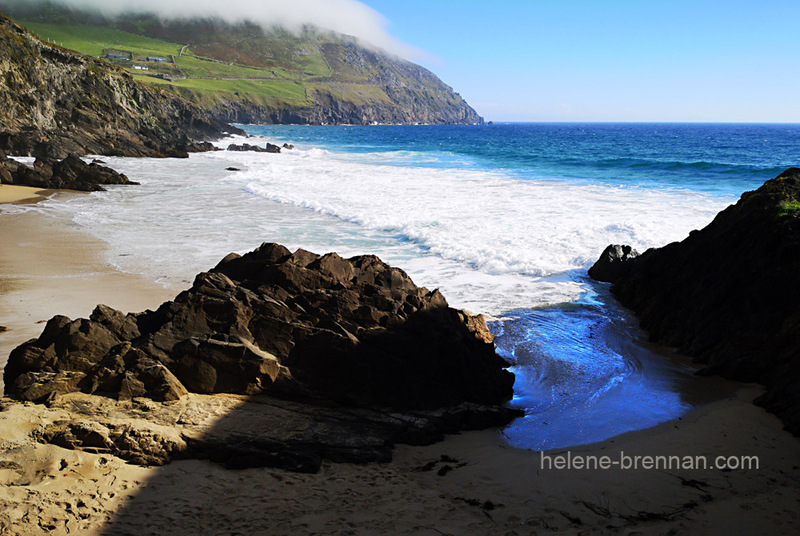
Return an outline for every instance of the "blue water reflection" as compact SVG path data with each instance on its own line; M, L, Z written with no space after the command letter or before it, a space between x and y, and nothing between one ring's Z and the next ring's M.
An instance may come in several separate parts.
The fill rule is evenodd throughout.
M616 305L606 291L600 288L600 295L591 292L578 303L554 307L508 311L502 319L490 323L499 353L513 365L511 370L516 374L515 396L510 405L525 410L525 416L515 421L502 432L512 446L537 450L560 448L600 441L626 432L647 428L680 417L697 404L706 401L724 389L719 380L695 377L692 366L683 359L647 344L629 314ZM703 383L714 384L710 389Z

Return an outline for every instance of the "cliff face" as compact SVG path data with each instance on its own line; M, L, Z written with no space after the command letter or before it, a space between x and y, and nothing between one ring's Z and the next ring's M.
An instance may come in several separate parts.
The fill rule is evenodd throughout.
M192 104L170 93L138 83L126 72L102 62L44 42L4 15L0 14L0 148L11 154L35 154L48 157L65 157L68 153L137 156L167 155L198 149L193 141L217 137L229 127Z
M704 372L722 375L735 380L764 383L769 390L757 402L780 416L793 433L800 435L800 276L800 169L791 168L754 191L745 193L738 202L720 213L706 228L693 232L683 241L647 251L638 257L625 261L627 271L617 279L611 290L623 304L634 310L653 341L670 346L706 365Z
M484 121L456 92L428 70L363 43L352 37L309 27L298 34L275 28L266 29L249 22L230 24L218 19L163 20L152 14L133 13L109 19L98 12L71 9L61 4L38 3L29 5L0 0L0 7L41 36L64 42L81 53L94 56L114 54L109 60L141 81L167 89L193 102L220 120L244 123L359 124L385 123L476 124ZM147 57L162 57L164 62L147 61Z
M433 73L416 64L365 48L354 42L338 38L331 39L315 47L331 71L330 76L316 78L305 83L307 102L283 107L265 107L246 100L226 100L223 95L211 109L215 116L227 121L240 123L291 124L353 124L358 125L378 123L391 124L481 124L484 120L453 89L445 84Z

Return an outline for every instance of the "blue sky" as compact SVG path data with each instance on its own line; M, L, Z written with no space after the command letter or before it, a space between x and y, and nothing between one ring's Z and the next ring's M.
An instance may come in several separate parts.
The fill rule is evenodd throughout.
M361 0L386 18L390 34L428 53L413 59L432 70L464 97L488 121L676 121L800 122L800 41L795 28L800 19L800 0L722 1L703 0L639 1L615 0L492 0Z

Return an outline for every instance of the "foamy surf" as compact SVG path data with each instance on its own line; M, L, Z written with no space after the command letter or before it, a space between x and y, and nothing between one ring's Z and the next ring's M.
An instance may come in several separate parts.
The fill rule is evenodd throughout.
M608 243L628 243L641 251L685 237L692 229L701 228L736 198L679 187L578 180L486 166L453 153L359 147L351 151L308 145L277 154L218 151L192 155L188 160L104 158L107 163L142 184L134 188L116 187L104 192L41 204L37 209L62 213L109 244L109 261L123 271L144 275L176 290L189 286L195 274L211 267L230 251L243 253L268 240L321 253L336 251L343 256L374 254L409 273L417 284L441 289L451 305L491 316L499 352L513 362L518 378L514 403L529 413L505 431L512 445L534 448L550 448L594 441L677 417L689 408L679 394L683 373L657 367L657 358L630 343L639 335L601 287L586 280L586 270ZM264 144L266 138L240 138L217 142L220 147L242 142Z

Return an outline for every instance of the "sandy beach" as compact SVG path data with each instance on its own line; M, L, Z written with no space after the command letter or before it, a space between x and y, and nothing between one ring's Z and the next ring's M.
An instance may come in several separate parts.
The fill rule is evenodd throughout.
M21 203L34 202L42 199L46 197L49 191L25 186L18 186L6 184L0 184L0 203Z
M779 419L750 403L762 390L756 385L740 385L732 395L696 409L680 419L590 445L542 453L509 447L497 430L463 433L427 447L398 446L392 463L359 465L325 463L320 474L300 474L271 469L228 470L206 461L179 460L155 469L133 466L111 456L74 451L36 442L37 430L64 417L60 409L3 400L0 423L0 535L55 534L301 534L544 534L556 531L573 534L796 534L800 526L800 441L784 431ZM68 223L34 211L19 214L0 214L0 324L9 330L0 333L0 366L14 346L42 331L41 321L56 315L87 316L98 302L129 312L153 308L178 292L113 269L104 258L104 245ZM680 458L681 467L653 467L658 456ZM711 468L723 462L747 468Z
M0 302L0 324L7 329L0 337L0 366L4 366L9 352L17 345L41 333L44 322L56 314L62 314L72 318L87 317L99 302L127 311L138 311L156 307L164 301L173 297L179 289L166 289L142 278L117 271L104 260L104 244L79 230L71 222L34 211L16 214L0 214L0 226L3 238L0 242L0 288L3 298ZM22 188L22 195L36 189ZM83 195L70 193L62 193L58 195Z

